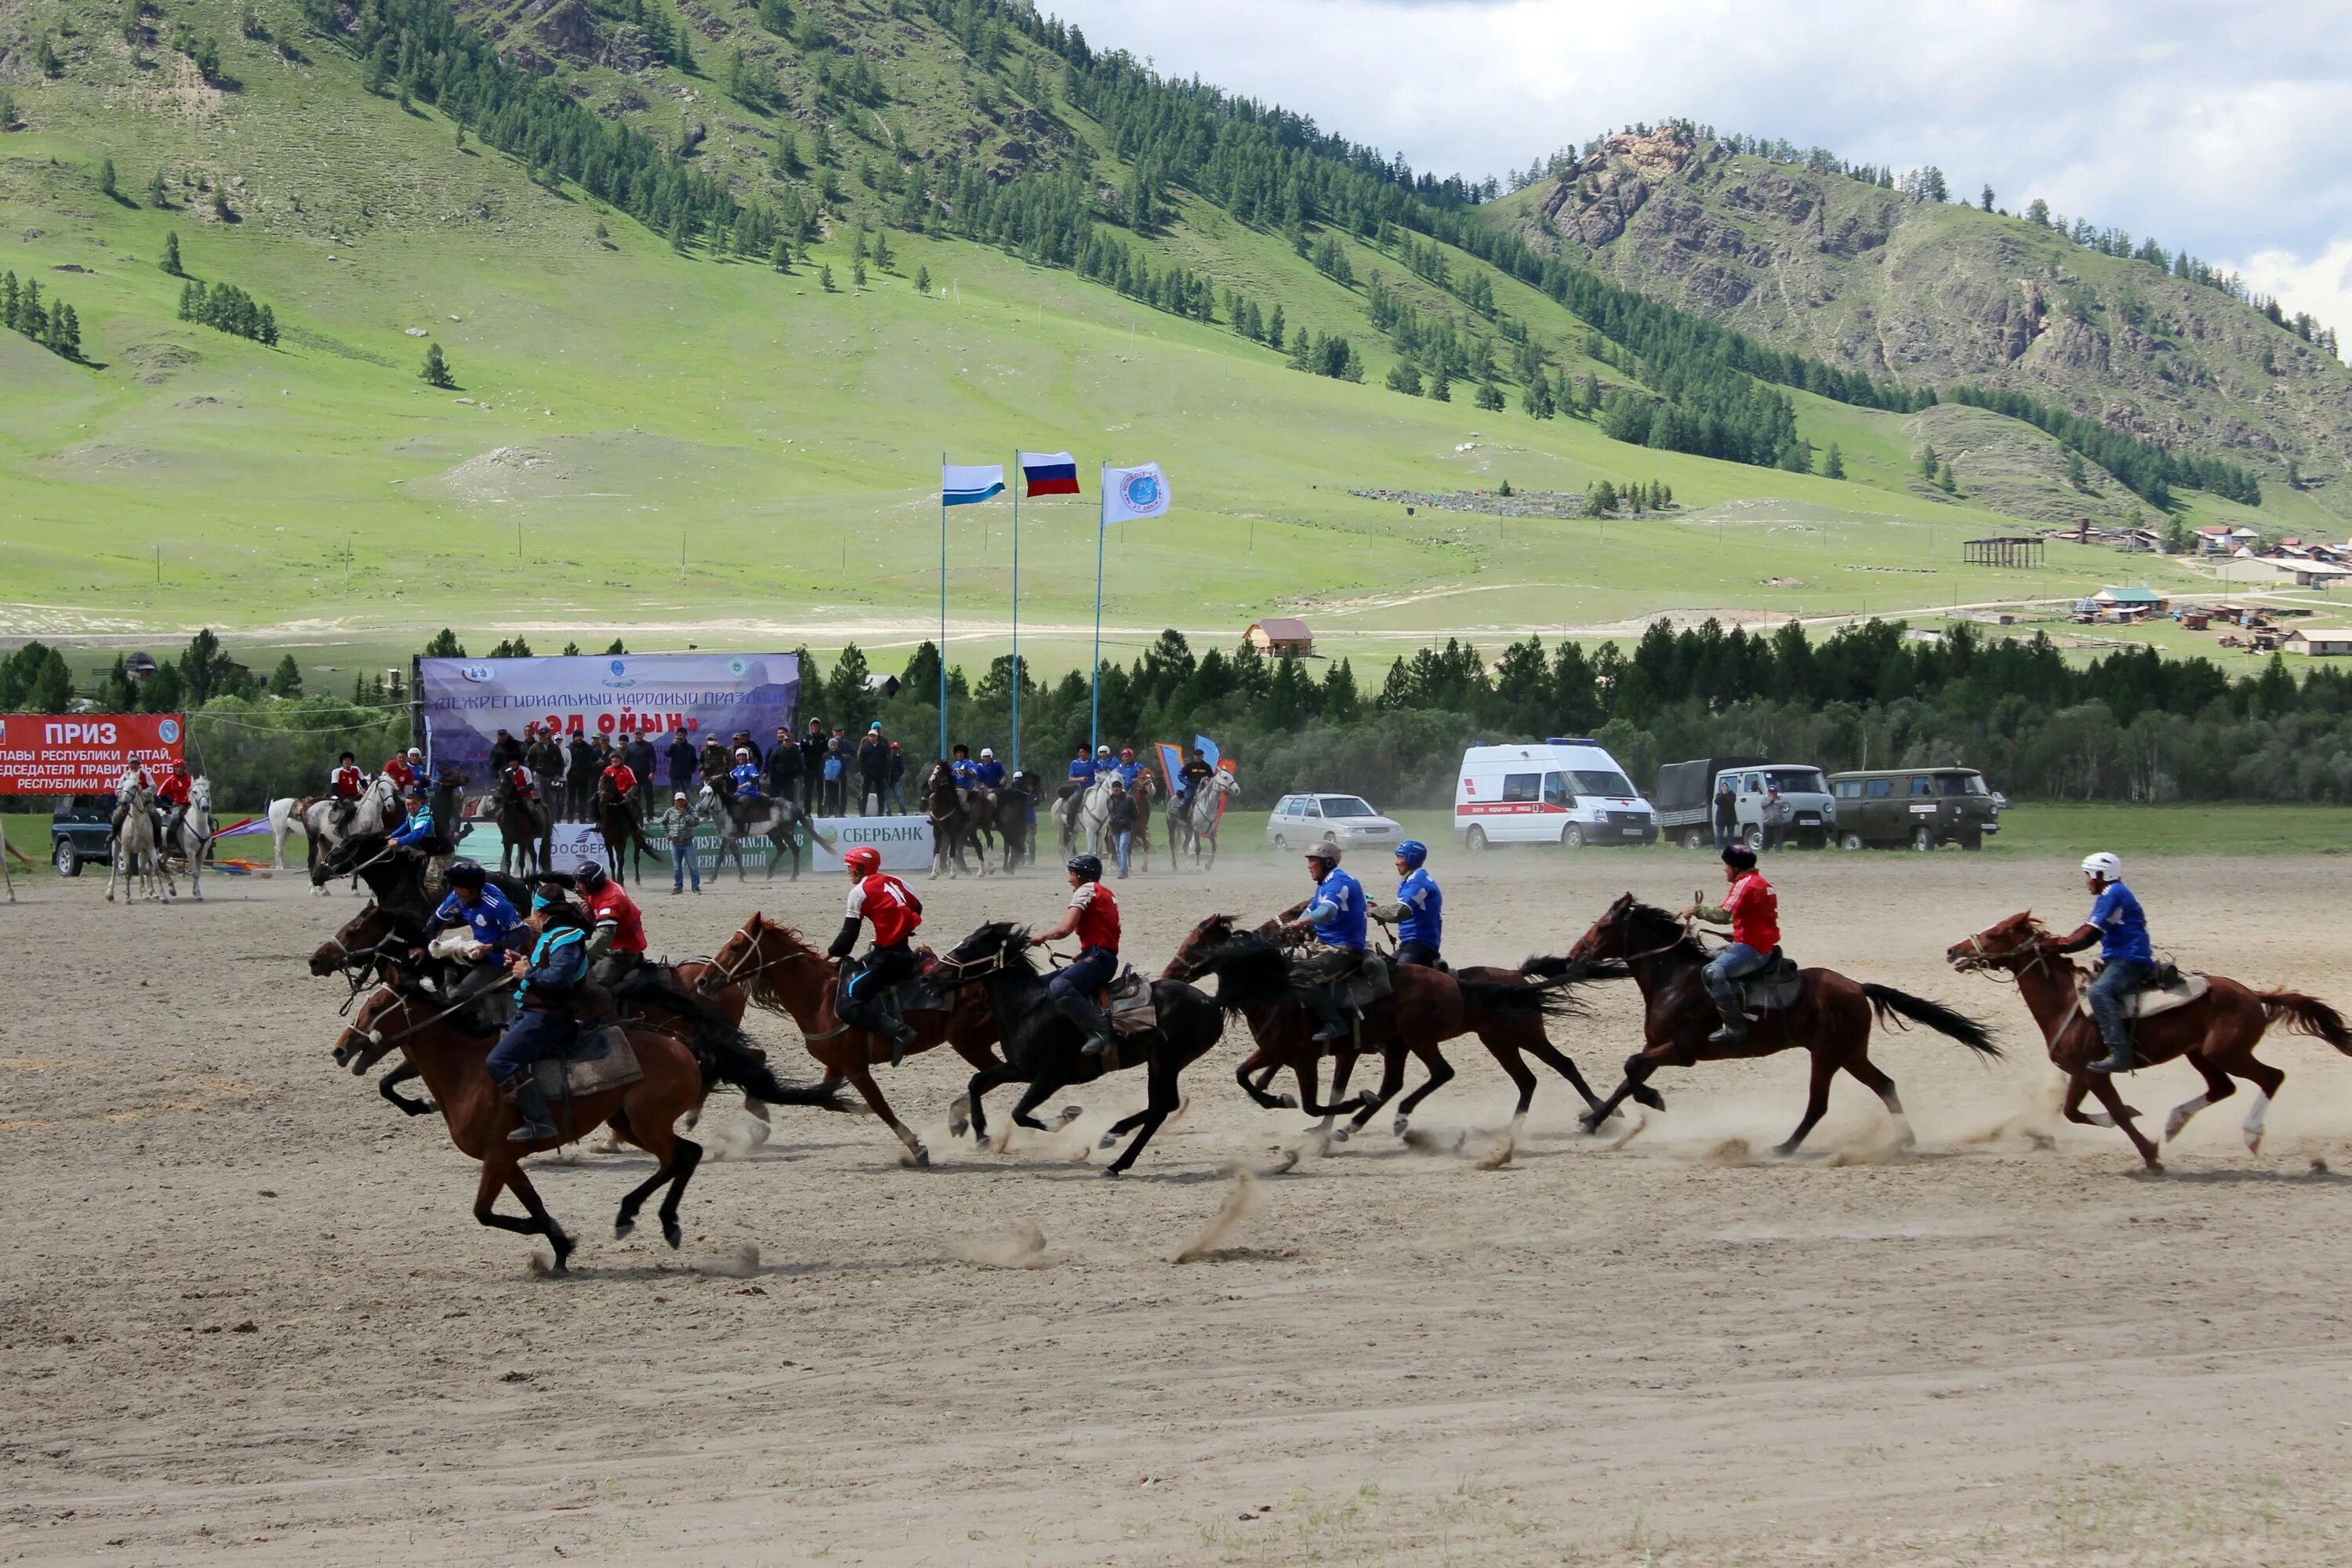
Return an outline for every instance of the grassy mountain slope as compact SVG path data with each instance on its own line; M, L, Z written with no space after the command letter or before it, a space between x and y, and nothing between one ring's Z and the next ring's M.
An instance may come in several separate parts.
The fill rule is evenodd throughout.
M1927 202L1833 173L1736 153L1680 126L1613 136L1573 166L1490 205L1486 216L1549 252L1580 259L1614 279L1777 345L1874 375L1942 388L1964 382L2012 390L2162 443L2229 458L2263 474L2265 493L2286 493L2286 462L2296 459L2309 486L2304 494L2335 520L2352 516L2352 485L2341 480L2342 454L2352 437L2352 372L2333 355L2216 289L2076 245L2043 226L1955 203Z
M2116 570L2105 552L2053 551L2051 573L2031 582L1960 566L1957 541L2010 526L1970 500L1918 491L1901 416L1794 395L1801 430L1849 454L1846 483L1621 445L1585 419L1549 419L1396 395L1378 384L1395 356L1364 323L1370 272L1420 308L1486 331L1461 302L1355 236L1338 235L1358 282L1342 288L1276 233L1173 188L1165 222L1119 237L1158 269L1179 265L1362 349L1363 385L1300 374L1230 328L1157 310L1074 274L924 228L890 227L894 268L851 286L856 226L895 217L908 175L961 159L1000 171L1066 165L1114 194L1130 175L1099 125L1053 96L1051 60L1001 37L994 66L914 6L793 6L785 40L741 11L685 5L695 69L639 56L638 30L578 5L472 10L509 55L667 147L702 127L688 166L754 201L821 215L789 276L692 239L683 253L604 201L468 136L443 110L364 89L371 67L283 4L244 8L202 0L149 10L127 40L121 13L82 4L24 6L0 24L0 71L21 126L0 136L0 264L77 309L87 365L0 332L0 630L54 636L228 625L250 639L346 647L352 663L395 656L442 623L485 643L520 628L545 646L626 627L639 647L738 639L908 645L938 609L937 462L1068 445L1085 464L1158 458L1174 478L1180 515L1110 541L1107 641L1118 647L1171 623L1223 642L1262 613L1306 613L1336 650L1379 654L1436 636L1608 626L1654 611L1834 615L2079 592ZM1024 509L1024 644L1041 663L1082 662L1091 625L1092 500ZM1580 490L1600 478L1668 483L1680 505L1664 519L1507 520L1359 500L1353 489ZM1009 603L1010 508L1002 503L951 515L952 610L971 659L998 652ZM194 279L238 286L274 309L281 338L269 347L174 319L182 284L157 265L172 235ZM1626 379L1582 353L1586 325L1543 295L1448 248L1567 373ZM736 47L775 73L776 94L747 106L718 87ZM771 157L785 122L809 155L823 124L835 161L788 176ZM436 391L415 374L426 342L447 351L458 385ZM874 102L841 96L844 60L871 62ZM173 37L218 47L211 82Z

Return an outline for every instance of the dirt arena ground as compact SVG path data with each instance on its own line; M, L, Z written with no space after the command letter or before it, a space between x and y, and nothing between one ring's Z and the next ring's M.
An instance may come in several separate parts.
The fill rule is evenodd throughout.
M215 879L204 907L109 909L98 882L42 880L0 918L0 1155L6 1245L0 1252L0 1559L74 1562L877 1563L2336 1564L2350 1557L2352 1060L2275 1034L2263 1052L2290 1075L2259 1156L2242 1147L2238 1102L2206 1112L2147 1179L2119 1134L2057 1126L2042 1044L2011 991L1943 968L1947 943L2026 904L2072 921L2084 903L2069 865L2030 869L1958 855L1781 858L1789 942L1805 959L1956 1003L1995 1023L2011 1058L1990 1066L1924 1031L1880 1039L1920 1136L1915 1154L1890 1154L1877 1102L1846 1081L1803 1158L1761 1158L1801 1109L1802 1057L1664 1075L1669 1109L1622 1146L1573 1133L1573 1093L1548 1076L1526 1135L1502 1167L1402 1147L1384 1128L1254 1186L1234 1171L1298 1138L1304 1117L1254 1110L1231 1084L1241 1030L1188 1078L1189 1106L1122 1184L1081 1163L1105 1122L1141 1103L1139 1080L1092 1087L1074 1129L983 1155L946 1128L961 1067L941 1051L884 1079L938 1159L914 1171L872 1119L786 1112L763 1147L731 1105L704 1124L714 1153L688 1194L686 1249L609 1238L612 1206L645 1168L636 1154L535 1161L534 1178L583 1246L570 1279L534 1273L535 1242L472 1223L473 1165L329 1062L340 984L309 978L299 959L357 905L285 881ZM2133 868L2164 942L2184 963L2351 1001L2336 861L2180 858ZM1456 962L1561 950L1627 882L1676 902L1709 868L1657 856L1465 859L1443 856ZM1230 861L1213 877L1123 883L1130 955L1157 967L1199 913L1272 909L1303 887L1295 865ZM840 887L833 879L646 900L656 952L703 954L755 906L829 935ZM1507 1083L1473 1042L1421 1121L1484 1151L1508 1114ZM987 913L1051 919L1058 877L925 886L942 946ZM1632 989L1608 988L1559 1039L1603 1087L1638 1038ZM2129 1080L2132 1103L2157 1117L2195 1090L2178 1063ZM1245 1210L1197 1262L1166 1260L1228 1206ZM755 1026L793 1072L806 1064L786 1024Z

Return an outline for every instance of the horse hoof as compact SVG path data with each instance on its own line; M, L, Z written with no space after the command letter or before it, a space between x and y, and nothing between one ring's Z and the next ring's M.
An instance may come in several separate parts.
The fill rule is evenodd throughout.
M1354 1131L1352 1127L1342 1127L1336 1130L1329 1135L1332 1142L1346 1142L1350 1141Z
M634 1233L636 1222L631 1218L620 1218L615 1221L614 1235L615 1240L625 1240Z
M1392 1134L1402 1140L1408 1134L1409 1120L1406 1116L1400 1114L1392 1121Z
M664 1238L668 1247L674 1251L679 1249L682 1244L683 1236L682 1227L677 1221L665 1219L662 1227Z
M1099 1139L1096 1147L1102 1150L1108 1150L1114 1147L1118 1142L1117 1135L1110 1133L1107 1133Z
M1294 1110L1297 1108L1297 1101L1295 1096L1286 1093L1275 1097L1272 1102L1272 1108L1286 1110Z
M1101 1173L1104 1178L1116 1179L1120 1178L1123 1174L1122 1171L1115 1165L1104 1167Z
M1665 1102L1662 1094L1654 1089L1643 1085L1635 1087L1631 1096L1636 1103L1650 1109L1663 1111L1665 1108Z

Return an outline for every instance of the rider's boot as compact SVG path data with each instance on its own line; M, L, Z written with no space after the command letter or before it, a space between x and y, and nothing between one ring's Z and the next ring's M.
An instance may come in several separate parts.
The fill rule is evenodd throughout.
M892 1066L896 1068L902 1065L907 1053L919 1039L919 1032L901 1018L892 1017L888 1020L887 1033L892 1044Z
M2089 1071L2109 1075L2132 1071L2135 1065L2132 1044L2128 1034L2119 1033L2106 1043L2108 1056L2089 1065Z
M1709 1046L1731 1046L1744 1043L1748 1037L1748 1029L1740 998L1736 994L1717 1003L1721 1025L1707 1039Z
M1085 997L1067 994L1056 999L1057 1009L1062 1016L1077 1026L1084 1039L1082 1054L1091 1057L1099 1057L1110 1051L1114 1044L1102 1009Z
M515 1108L522 1123L506 1135L509 1142L527 1144L558 1138L560 1134L545 1093L540 1086L534 1069L525 1068L499 1086Z
M1352 1035L1355 1015L1351 1009L1343 1008L1327 995L1318 995L1309 1005L1321 1023L1311 1037L1318 1042L1328 1042L1349 1038Z

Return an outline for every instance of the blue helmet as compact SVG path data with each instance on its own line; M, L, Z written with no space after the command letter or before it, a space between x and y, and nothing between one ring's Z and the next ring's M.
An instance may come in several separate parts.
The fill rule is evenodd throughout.
M1428 853L1427 846L1419 840L1407 838L1399 842L1394 848L1394 855L1404 862L1409 869L1419 869L1425 862Z

